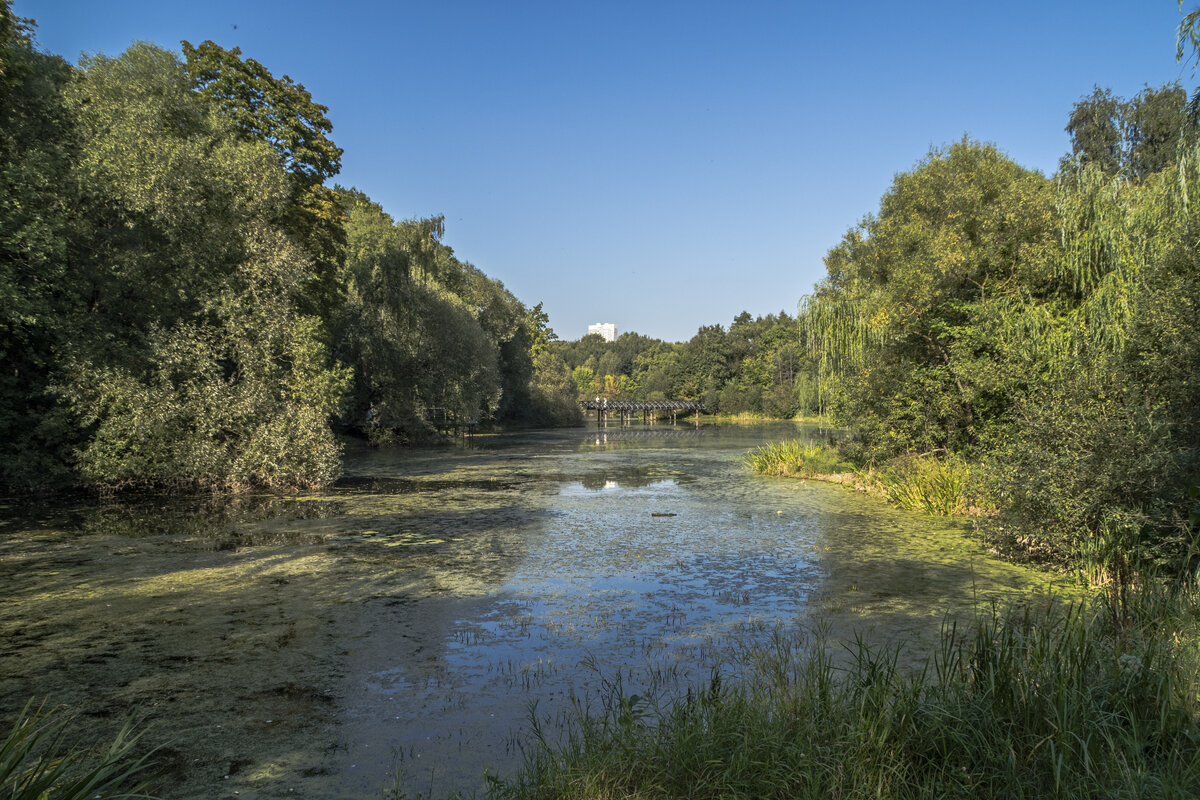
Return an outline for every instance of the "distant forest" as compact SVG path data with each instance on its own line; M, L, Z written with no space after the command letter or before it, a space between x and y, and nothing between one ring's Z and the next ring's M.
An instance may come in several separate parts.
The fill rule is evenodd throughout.
M670 343L629 332L608 343L599 334L590 334L577 341L552 343L551 350L570 371L572 385L579 398L602 397L637 400L682 399L702 401L708 413L737 414L747 413L783 419L818 410L820 399L816 383L816 362L806 345L804 334L796 318L783 311L754 319L747 311L736 316L727 330L721 325L704 326L686 343Z

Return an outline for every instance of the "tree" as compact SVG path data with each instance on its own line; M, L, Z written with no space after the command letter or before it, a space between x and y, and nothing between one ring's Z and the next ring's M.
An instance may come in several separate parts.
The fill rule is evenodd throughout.
M85 288L70 320L71 336L57 380L57 391L87 435L79 451L82 475L96 483L177 482L223 487L317 485L329 482L339 471L338 451L327 421L337 409L348 375L329 365L318 318L305 313L305 292L319 266L281 222L293 202L291 182L269 144L244 138L192 88L181 63L168 52L142 43L118 58L99 56L84 60L81 74L65 93L81 140L76 176L85 189L88 247L79 267Z
M576 400L576 387L571 373L558 355L544 348L536 351L533 357L534 369L531 390L533 417L539 424L560 426L581 424L582 414Z
M1124 133L1128 155L1128 171L1131 176L1140 180L1163 170L1177 161L1177 154L1195 140L1196 126L1187 118L1187 96L1183 89L1176 83L1164 85L1158 89L1147 87L1125 106Z
M728 358L728 348L724 329L720 324L701 327L695 336L680 348L677 377L673 387L674 396L680 399L697 400L704 402L711 410L717 410L719 391L731 374Z
M339 172L342 152L329 137L333 127L325 115L329 108L314 102L309 91L286 75L277 78L255 59L242 58L240 48L226 50L208 40L195 47L186 41L180 42L186 61L186 74L195 92L218 108L223 119L245 140L267 143L277 154L292 183L292 204L282 211L281 220L288 231L305 241L317 267L305 290L306 310L330 321L339 302L339 271L343 256L344 236L342 210L335 191L321 185Z
M805 311L805 328L818 358L835 373L835 410L842 419L862 427L864 444L873 457L946 449L967 452L998 434L1014 389L1024 377L995 356L1005 321L1032 298L1056 290L1050 261L1057 249L1052 186L1042 175L1019 167L993 147L965 140L933 152L912 171L897 175L876 216L870 217L826 257L830 273Z
M1072 110L1065 130L1071 135L1073 157L1077 158L1080 164L1092 164L1106 174L1116 174L1121 168L1125 159L1122 137L1123 102L1112 95L1111 90L1096 86L1091 95L1080 99Z
M1069 170L1090 165L1105 174L1141 180L1175 162L1181 149L1186 149L1196 138L1196 124L1188 118L1186 94L1176 82L1155 89L1148 86L1131 100L1115 97L1109 89L1094 88L1093 94L1078 101L1072 110L1066 129L1072 136L1072 160L1064 159L1063 166Z
M339 172L342 152L328 136L333 127L326 117L327 107L314 102L309 91L286 75L277 78L255 59L242 58L240 48L226 50L207 40L196 47L184 40L181 45L186 61L186 72L198 94L216 105L222 115L240 135L248 139L266 142L279 154L284 169L306 188L318 185Z
M54 413L55 399L49 391L58 347L69 335L64 322L73 297L83 288L71 267L78 198L72 172L76 141L70 117L62 101L62 90L71 80L73 71L60 57L43 54L34 47L32 24L14 17L7 0L0 0L0 311L0 486L27 486L65 478L71 443Z

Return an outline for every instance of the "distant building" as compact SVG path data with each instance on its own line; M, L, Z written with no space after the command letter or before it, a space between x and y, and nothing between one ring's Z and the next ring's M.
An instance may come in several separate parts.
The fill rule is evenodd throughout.
M617 337L617 326L613 323L597 323L588 326L588 334L600 334L607 342L613 342Z

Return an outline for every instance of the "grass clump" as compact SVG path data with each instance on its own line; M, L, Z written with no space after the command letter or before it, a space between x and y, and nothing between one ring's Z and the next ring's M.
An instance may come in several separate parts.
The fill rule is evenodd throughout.
M768 475L807 477L835 473L843 466L836 450L826 445L806 443L799 440L787 440L764 445L748 452L743 459L756 473Z
M97 751L80 750L66 746L65 735L70 719L43 708L34 709L29 702L15 720L0 747L0 796L8 800L90 800L101 797L111 800L149 797L143 793L146 784L136 782L137 776L149 769L149 755L135 756L139 735L134 733L131 724L126 724L108 747Z
M971 469L965 462L954 458L939 459L913 457L893 460L884 468L871 476L888 499L906 510L946 516L967 513L971 508Z
M1194 604L1161 598L1137 601L1146 613L1113 615L1104 600L1070 606L1053 605L985 616L967 633L948 624L940 647L921 671L902 670L895 649L874 650L860 641L850 647L844 665L820 637L805 641L778 634L769 646L750 649L733 666L682 696L655 704L622 694L619 682L598 712L579 707L562 741L553 745L539 732L533 738L524 768L511 780L492 784L492 796L498 798L826 798L1124 798L1200 797L1200 728L1197 718Z

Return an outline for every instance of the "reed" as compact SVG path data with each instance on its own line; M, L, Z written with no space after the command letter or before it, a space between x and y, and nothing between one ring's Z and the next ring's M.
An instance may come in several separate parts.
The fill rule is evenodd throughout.
M70 719L44 707L34 709L31 701L16 718L0 748L0 795L7 800L91 800L100 797L110 800L149 797L144 794L145 784L137 781L150 767L150 752L139 757L134 754L140 735L134 733L132 723L127 723L107 747L97 750L80 749L68 746L65 735Z
M955 458L940 459L912 457L893 461L882 470L872 473L870 477L888 499L905 509L935 515L952 515L968 513L972 506L971 468L964 462Z

